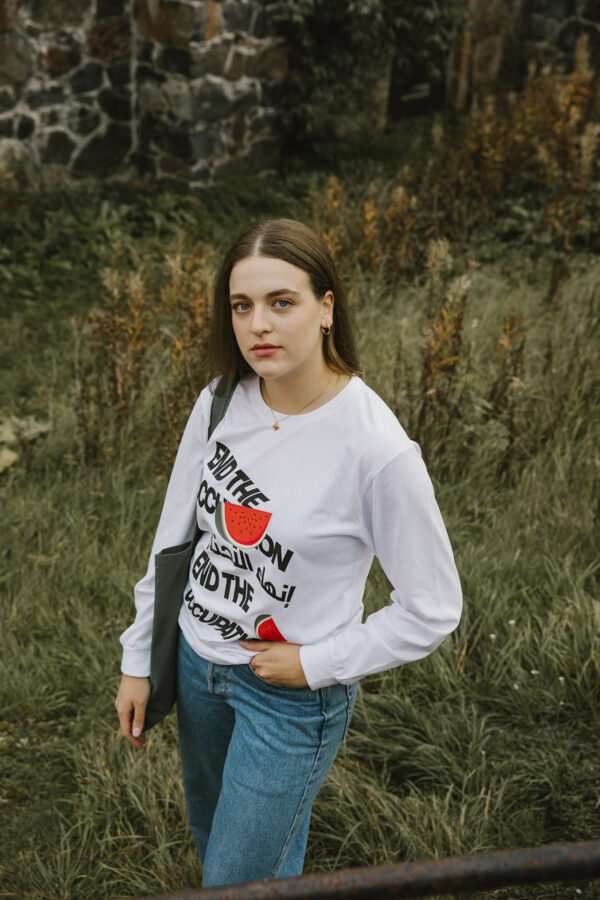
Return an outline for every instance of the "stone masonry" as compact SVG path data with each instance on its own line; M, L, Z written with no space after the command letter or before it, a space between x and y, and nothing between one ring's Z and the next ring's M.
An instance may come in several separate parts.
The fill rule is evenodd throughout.
M276 166L282 150L280 116L285 100L282 88L288 67L288 52L273 23L278 0L0 0L0 189L32 183L53 187L91 177L131 178L148 174L191 187L208 182L213 176L268 171ZM464 0L465 17L448 64L448 101L462 109L470 98L499 90L519 89L530 60L565 73L572 69L577 39L586 34L592 67L600 73L600 0ZM383 75L371 86L366 69L363 74L367 100L357 93L350 113L339 104L319 104L317 94L309 131L325 130L341 140L369 135L384 128L390 65L379 66ZM322 96L334 98L343 85L320 86ZM365 104L370 104L377 116L361 115Z
M0 0L0 160L11 154L20 161L20 169L34 170L45 185L54 186L90 176L128 177L148 173L190 184L203 183L215 175L271 169L279 156L278 119L279 90L288 65L281 39L270 33L268 4L251 0L39 0Z
M450 66L450 81L447 98L459 108L463 108L470 97L483 97L491 93L507 90L517 90L521 87L529 65L534 62L538 67L549 66L557 75L566 75L574 69L577 40L582 36L586 36L591 68L600 75L600 0L465 0L465 24L454 51L454 58Z

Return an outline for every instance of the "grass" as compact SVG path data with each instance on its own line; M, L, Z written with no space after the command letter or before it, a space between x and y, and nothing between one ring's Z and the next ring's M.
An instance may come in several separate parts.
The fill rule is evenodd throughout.
M350 294L366 379L394 409L412 435L423 409L421 441L461 574L466 607L460 627L430 659L363 680L349 736L315 806L305 871L312 872L597 837L600 812L597 699L600 687L599 510L600 381L597 366L600 260L581 246L569 256L569 275L549 300L553 261L522 235L508 240L490 226L453 247L452 271L438 283L423 265L413 274L391 279L385 269L351 262ZM126 410L112 408L87 311L104 303L103 266L143 272L142 300L151 312L160 306L153 284L171 289L164 253L176 247L181 232L211 260L256 216L288 214L310 219L309 189L325 185L324 177L295 171L285 180L247 181L185 199L138 186L21 205L0 222L5 279L0 290L7 355L0 374L5 415L32 416L53 426L47 435L18 444L19 461L0 475L3 514L0 683L0 897L58 900L131 897L198 886L201 872L187 827L179 778L174 715L152 735L143 754L136 754L119 736L113 703L119 676L119 634L132 616L131 586L144 568L169 468L161 423L165 387L176 383L165 321L148 339L136 387ZM449 375L436 360L435 394L423 394L425 348L448 301L452 277L470 278L460 322L450 335L459 356ZM494 892L502 898L597 897L597 885L558 885ZM367 586L367 611L386 603L390 586L376 563ZM499 342L508 316L519 314L523 335L506 354ZM354 168L347 196L363 197Z

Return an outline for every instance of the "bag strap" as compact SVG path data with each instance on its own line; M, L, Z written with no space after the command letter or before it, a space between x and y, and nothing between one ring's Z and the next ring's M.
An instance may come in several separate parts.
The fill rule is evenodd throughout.
M226 376L222 376L215 390L211 406L211 411L208 432L208 438L210 438L214 430L224 417L234 392L240 380L237 374L230 383Z
M237 374L232 381L228 382L227 376L222 376L216 388L211 405L211 409L207 441L217 426L224 417L234 392L239 382L240 378ZM200 537L201 531L198 525L196 515L194 515L194 535L192 539L192 545L194 548Z

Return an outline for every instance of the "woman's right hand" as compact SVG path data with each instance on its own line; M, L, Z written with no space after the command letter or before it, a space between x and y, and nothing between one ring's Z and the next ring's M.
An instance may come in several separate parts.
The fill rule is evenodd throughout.
M142 749L146 739L142 732L145 715L145 711L150 695L150 683L148 677L136 677L123 674L115 704L119 717L122 735L137 749Z

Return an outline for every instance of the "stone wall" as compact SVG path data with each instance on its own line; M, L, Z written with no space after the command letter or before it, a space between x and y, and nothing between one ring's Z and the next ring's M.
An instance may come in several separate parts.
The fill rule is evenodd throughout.
M448 97L458 108L463 108L472 96L481 96L508 89L517 90L521 87L529 65L533 62L539 66L548 66L557 74L567 74L573 70L575 62L575 49L579 36L586 35L591 68L600 75L600 0L465 0L465 25L454 49L454 58L451 64Z
M204 182L217 172L241 172L272 167L279 154L277 124L280 87L288 60L281 40L269 31L269 5L251 0L35 0L0 0L0 156L18 158L19 164L51 186L93 175L128 177L145 172L191 184Z
M280 156L281 111L285 102L282 87L288 64L287 46L272 24L279 5L274 0L0 0L0 188L30 181L53 187L90 176L129 178L148 173L194 187L217 175L264 171L274 168ZM461 108L472 97L507 88L518 89L531 59L565 73L572 69L577 37L587 34L592 67L600 73L600 0L465 0L465 27L459 32L448 68L449 100ZM348 124L365 135L384 126L384 116L349 115L343 104L316 106L308 131L323 129L340 139L347 137ZM383 80L371 87L365 65L359 65L368 100L355 96L357 104L370 103L370 114L386 107L390 76L386 53L381 51ZM332 99L343 85L325 85L325 94Z

